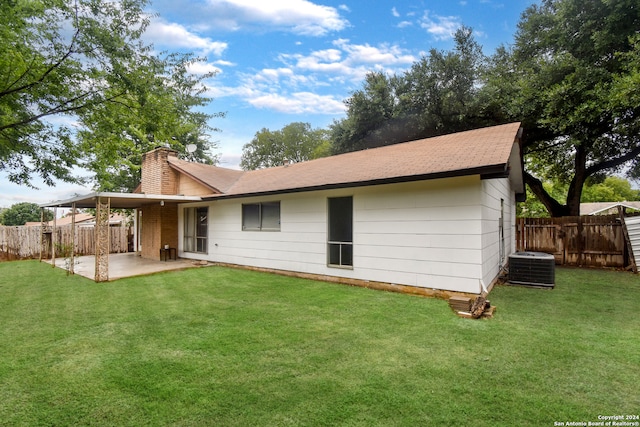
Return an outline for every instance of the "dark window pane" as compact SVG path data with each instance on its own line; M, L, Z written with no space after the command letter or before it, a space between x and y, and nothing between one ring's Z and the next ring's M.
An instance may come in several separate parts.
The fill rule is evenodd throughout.
M197 237L207 237L207 220L208 208L197 208L197 214L198 218L196 234Z
M331 244L328 244L329 261L328 259L329 264L334 265L340 265L340 245L338 244L333 244L329 243Z
M197 252L206 253L207 251L206 242L207 244L207 239L203 238L197 238Z
M262 211L262 230L280 230L280 202L271 202L267 203L261 203Z
M352 266L353 264L353 245L349 244L345 244L341 245L341 265L346 266Z
M353 206L352 197L343 197L339 198L329 198L329 241L342 242L352 242L353 228L352 230Z
M242 206L242 212L243 230L260 230L260 204L246 204Z

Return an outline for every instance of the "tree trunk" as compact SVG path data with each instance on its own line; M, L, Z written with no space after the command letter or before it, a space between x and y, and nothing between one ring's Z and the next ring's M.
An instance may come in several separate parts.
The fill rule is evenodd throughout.
M543 204L552 217L561 217L570 215L569 212L568 207L559 203L544 189L542 181L525 171L524 176L525 182L537 197Z
M571 182L567 194L567 208L569 216L580 216L580 206L582 190L587 177L586 168L586 151L582 145L577 145L575 159L574 163L575 171L574 177Z
M576 146L575 169L575 174L569 186L567 194L567 205L562 205L557 201L544 189L542 181L526 172L525 173L525 182L537 197L543 204L549 213L551 217L576 216L580 216L580 208L581 196L585 181L588 175L586 168L586 151L581 145Z

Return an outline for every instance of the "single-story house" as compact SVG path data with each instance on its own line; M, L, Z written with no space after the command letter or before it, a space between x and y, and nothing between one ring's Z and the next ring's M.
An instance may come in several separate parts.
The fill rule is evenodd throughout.
M450 291L477 294L490 287L515 249L515 205L525 194L520 143L520 123L511 123L253 171L242 171L180 160L174 150L161 147L145 154L142 161L142 178L138 194L97 193L47 205L56 206L73 203L79 208L98 202L109 207L136 207L137 249L143 257L158 259L164 247L175 248L179 257L281 272L290 272L351 283L380 283L407 288Z

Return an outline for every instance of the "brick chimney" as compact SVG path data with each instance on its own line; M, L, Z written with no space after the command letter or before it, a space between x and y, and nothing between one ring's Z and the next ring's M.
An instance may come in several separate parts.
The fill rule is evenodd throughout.
M141 183L140 192L148 194L158 194L175 195L177 192L177 184L178 180L177 173L168 165L168 157L177 157L177 151L164 147L159 147L142 155L141 178Z

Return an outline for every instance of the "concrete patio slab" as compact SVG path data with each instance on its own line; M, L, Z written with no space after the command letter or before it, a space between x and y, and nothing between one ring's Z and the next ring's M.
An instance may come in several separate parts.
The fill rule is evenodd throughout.
M129 277L145 275L166 271L178 270L203 266L197 260L179 259L175 260L159 261L143 258L135 253L109 254L109 281ZM95 256L81 256L75 258L74 265L74 273L88 278L94 281L95 275ZM56 258L55 263L56 267L67 269L67 264L68 260L63 258ZM47 261L51 264L51 259Z

